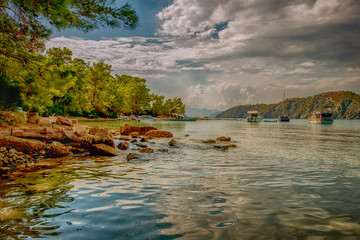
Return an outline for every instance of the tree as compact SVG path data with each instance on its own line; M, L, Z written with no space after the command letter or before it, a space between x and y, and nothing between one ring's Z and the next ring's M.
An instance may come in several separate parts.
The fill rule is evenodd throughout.
M123 103L124 107L123 109L124 113L131 114L138 114L143 113L150 108L150 99L149 90L146 86L146 80L141 78L125 75L116 75L117 80L120 84L120 91L123 96Z
M91 113L92 107L97 115L106 115L107 110L111 107L112 95L108 94L110 89L112 88L111 83L113 82L113 78L111 75L111 66L103 62L93 63L93 66L88 69L85 75L85 93L87 101L91 104L87 110Z
M29 53L43 50L45 41L49 38L53 29L61 30L67 28L75 28L87 32L97 28L107 26L113 28L122 27L128 29L134 29L139 21L135 11L128 3L120 7L116 7L113 0L59 0L55 1L51 0L1 0L0 5L0 54L20 60L23 64L27 63Z
M153 116L165 115L164 114L164 96L159 95L155 94L151 94L150 96L151 100L151 111Z

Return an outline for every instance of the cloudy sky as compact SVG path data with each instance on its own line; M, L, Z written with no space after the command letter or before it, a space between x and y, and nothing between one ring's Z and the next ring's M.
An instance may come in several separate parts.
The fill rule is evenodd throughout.
M360 93L360 0L129 0L140 18L139 27L133 31L102 29L86 34L74 30L55 32L46 47L67 47L73 51L73 56L82 58L88 61L104 61L112 65L114 73L131 75L145 78L151 91L169 97L181 97L187 106L192 107L224 110L235 105L259 103L274 103L282 100L284 91L287 97L304 97L327 91L348 90Z

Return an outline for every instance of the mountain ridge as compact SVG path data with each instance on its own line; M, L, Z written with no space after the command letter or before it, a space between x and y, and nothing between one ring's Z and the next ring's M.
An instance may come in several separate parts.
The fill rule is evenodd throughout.
M313 111L322 110L325 108L331 108L334 113L333 116L336 119L360 119L360 94L349 91L337 91L331 92L322 93L312 96L300 98L290 98L275 104L263 104L243 105L235 106L220 113L215 116L217 118L245 118L247 115L247 111L256 110L265 118L277 118L282 113L287 113L293 119L301 119L308 118L309 115L312 115Z

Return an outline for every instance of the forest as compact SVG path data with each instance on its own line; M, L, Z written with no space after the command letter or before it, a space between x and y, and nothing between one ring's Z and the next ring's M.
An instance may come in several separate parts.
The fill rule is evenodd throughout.
M146 80L135 76L112 74L112 66L104 62L87 62L79 58L73 58L71 50L64 48L56 48L48 49L45 53L45 44L51 35L52 29L60 30L70 28L74 28L87 32L100 27L135 29L138 19L135 10L127 3L120 7L114 6L114 1L97 0L93 1L52 1L48 0L40 1L31 0L27 1L9 0L0 2L0 110L15 110L21 108L26 111L34 111L43 116L48 116L54 114L69 116L100 117L115 117L119 115L142 114L151 114L155 116L184 112L185 107L180 98L167 99L163 96L153 93L146 87Z

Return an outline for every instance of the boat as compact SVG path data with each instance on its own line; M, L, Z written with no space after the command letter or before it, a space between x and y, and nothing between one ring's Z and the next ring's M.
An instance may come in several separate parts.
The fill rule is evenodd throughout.
M248 111L247 114L248 112L247 122L252 122L257 123L255 122L260 122L262 121L262 117L260 115L259 117L259 112L255 110L256 111Z
M290 121L289 116L289 114L285 114L283 113L279 115L278 120L280 122L289 122Z
M277 122L277 120L275 119L265 119L262 121L267 122Z
M328 109L324 111L314 111L313 114L309 119L311 123L326 124L332 124L333 122L333 116L332 118L333 112L329 109Z
M172 115L171 113L171 118L168 120L173 121L195 121L198 119L194 118L191 118L189 117L185 114L177 114L173 113Z

